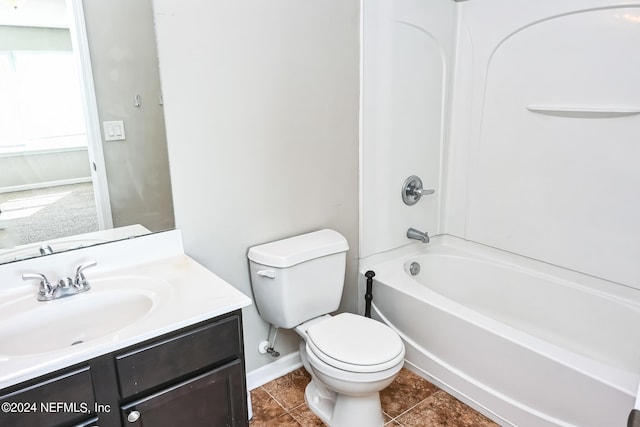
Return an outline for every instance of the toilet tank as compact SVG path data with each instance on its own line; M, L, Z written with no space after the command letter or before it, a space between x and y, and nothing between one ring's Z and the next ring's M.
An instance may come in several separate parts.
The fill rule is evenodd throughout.
M344 236L333 230L326 229L264 244L250 248L248 254L250 266L251 282L255 302L259 313L264 320L275 326L290 329L308 320L337 310L341 299L344 282L348 244Z

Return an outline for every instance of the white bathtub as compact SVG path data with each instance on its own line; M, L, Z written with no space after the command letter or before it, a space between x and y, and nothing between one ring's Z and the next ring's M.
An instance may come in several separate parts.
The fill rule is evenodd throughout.
M362 273L372 269L376 274L373 286L373 316L395 328L405 341L409 366L503 425L532 426L563 425L612 427L624 426L635 401L640 375L640 291L451 237L435 238L429 245L414 245L362 261ZM420 263L420 273L413 277L408 271L412 262Z

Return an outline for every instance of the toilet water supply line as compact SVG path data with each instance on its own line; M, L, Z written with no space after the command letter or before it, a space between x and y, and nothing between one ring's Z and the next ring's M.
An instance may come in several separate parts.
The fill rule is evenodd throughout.
M365 303L365 312L364 316L370 318L371 318L371 307L373 296L372 292L373 278L375 275L375 271L370 270L365 273L365 277L367 278L366 284Z
M280 353L274 349L275 344L279 328L275 326L275 331L273 337L273 341L271 342L270 340L271 332L273 325L269 324L269 331L267 339L268 345L265 351L274 358L280 357Z

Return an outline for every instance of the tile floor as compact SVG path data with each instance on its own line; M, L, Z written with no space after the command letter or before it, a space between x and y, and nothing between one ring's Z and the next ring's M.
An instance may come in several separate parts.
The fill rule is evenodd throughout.
M487 418L404 367L398 376L391 385L381 392L381 399L386 426L395 427L401 426L442 427L480 427L499 426ZM311 427L325 425L308 409L304 399L304 389L311 378L303 367L251 391L251 397L253 409L253 416L249 427L281 427Z

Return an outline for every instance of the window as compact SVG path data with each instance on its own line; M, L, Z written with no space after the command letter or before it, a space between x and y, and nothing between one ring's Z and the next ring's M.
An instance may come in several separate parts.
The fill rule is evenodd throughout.
M0 154L4 153L77 147L82 147L87 145L81 93L72 53L67 51L56 52L13 51L0 53Z

